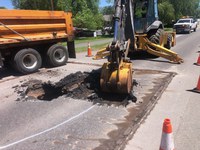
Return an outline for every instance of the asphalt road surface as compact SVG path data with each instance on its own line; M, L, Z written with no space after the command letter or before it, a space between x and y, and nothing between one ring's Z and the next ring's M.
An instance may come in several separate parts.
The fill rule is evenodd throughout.
M21 99L19 93L25 90L21 85L26 82L32 80L39 80L56 82L67 75L78 71L87 72L94 70L98 70L105 60L94 61L83 53L78 54L77 59L71 59L69 64L65 66L51 69L41 69L40 72L24 76L20 76L9 70L2 70L0 77L0 135L0 149L38 150L53 149L81 150L92 149L136 149L150 150L159 149L162 126L162 122L166 116L171 118L174 125L175 145L175 149L199 149L200 145L197 139L200 137L199 126L199 104L200 96L199 94L188 91L196 86L199 75L199 67L192 64L197 60L200 43L200 31L189 34L182 34L177 36L177 45L172 49L183 57L186 63L178 65L169 63L167 60L161 58L153 59L140 59L132 60L135 68L134 78L139 85L134 87L134 94L136 101L132 100L125 104L113 102L109 103L100 102L95 103L83 98L71 98L64 95L49 101L44 101L32 99ZM146 108L147 104L151 107Z

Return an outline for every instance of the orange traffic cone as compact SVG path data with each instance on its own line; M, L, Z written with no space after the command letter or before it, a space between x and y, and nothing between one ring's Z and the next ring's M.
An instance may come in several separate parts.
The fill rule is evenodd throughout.
M197 87L192 90L193 91L199 93L200 93L200 75L199 77L199 81L198 79Z
M194 63L195 65L200 66L200 54L196 63Z
M163 125L162 137L161 139L160 150L174 150L174 143L172 131L172 127L170 119L165 119Z
M88 46L87 57L92 57L92 50L90 46L90 43L88 41Z

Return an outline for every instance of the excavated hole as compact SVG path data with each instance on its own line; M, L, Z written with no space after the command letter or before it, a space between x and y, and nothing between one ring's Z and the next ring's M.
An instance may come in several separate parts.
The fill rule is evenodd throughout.
M100 70L96 70L89 73L87 72L77 72L69 75L65 77L58 82L57 83L53 83L49 81L47 83L43 83L43 82L39 80L35 80L29 81L23 84L21 87L26 87L25 89L20 92L16 90L20 95L22 99L27 100L32 99L36 99L50 101L63 95L76 99L88 100L93 102L94 103L101 103L99 104L105 103L109 105L116 104L117 106L120 102L120 105L126 105L130 102L136 102L136 97L132 94L134 93L128 94L114 94L101 92L99 83L100 75ZM138 83L134 80L133 83L135 87Z

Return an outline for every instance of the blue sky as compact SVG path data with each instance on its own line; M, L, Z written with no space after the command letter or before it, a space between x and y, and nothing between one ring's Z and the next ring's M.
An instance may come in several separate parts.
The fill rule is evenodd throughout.
M13 7L11 1L12 0L0 0L0 6L3 6L7 8L8 9L12 9ZM110 4L109 4L105 1L107 0L100 0L100 7L107 6L108 5L112 5Z
M107 6L107 5L111 5L113 4L109 4L105 1L107 0L100 0L100 7Z
M3 6L7 8L8 9L12 9L13 7L11 1L12 0L0 0L0 6Z

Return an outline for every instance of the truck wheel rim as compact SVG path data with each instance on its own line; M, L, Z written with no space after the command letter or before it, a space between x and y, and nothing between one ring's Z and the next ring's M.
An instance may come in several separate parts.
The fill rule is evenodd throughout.
M31 54L27 54L23 57L22 62L23 66L28 69L34 69L36 67L37 63L37 59L35 55Z
M65 53L63 49L56 49L54 53L54 57L57 62L63 62L64 61L66 56L65 57Z

